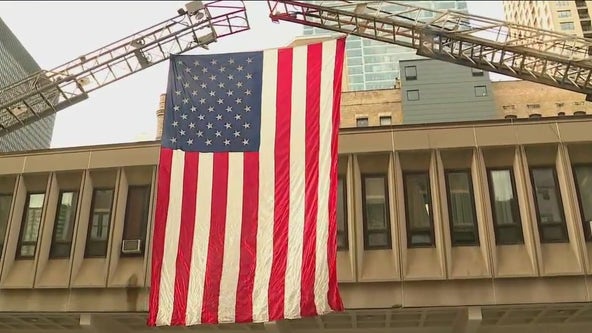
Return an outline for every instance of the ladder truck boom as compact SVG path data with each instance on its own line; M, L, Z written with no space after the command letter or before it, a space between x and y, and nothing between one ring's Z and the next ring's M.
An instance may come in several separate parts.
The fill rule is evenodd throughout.
M179 9L176 16L75 59L51 70L42 70L8 86L0 88L0 137L12 131L88 98L89 93L168 59L173 54L179 54L198 47L207 49L209 44L215 42L220 38L250 29L243 1L228 1L216 0L204 4L200 1L192 1L186 4L184 9Z
M271 19L275 21L286 21L374 40L403 46L415 49L418 55L497 73L517 78L586 94L586 100L592 100L592 40L565 34L454 11L442 11L428 9L404 3L389 1L331 1L315 2L283 0L268 0Z

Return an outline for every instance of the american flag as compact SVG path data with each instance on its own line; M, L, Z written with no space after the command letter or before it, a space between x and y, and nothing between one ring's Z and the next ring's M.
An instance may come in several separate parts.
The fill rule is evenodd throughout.
M203 323L230 323L263 322L319 315L344 310L337 286L336 259L337 145L341 88L345 40L339 38L309 45L253 52L209 55L179 55L171 57L166 102L166 106L158 175L158 188L153 239L152 266L148 325L193 325Z

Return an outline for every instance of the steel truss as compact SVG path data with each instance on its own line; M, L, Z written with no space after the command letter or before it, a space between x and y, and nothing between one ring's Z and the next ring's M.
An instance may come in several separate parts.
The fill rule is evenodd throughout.
M173 54L182 53L200 46L207 49L207 45L222 37L250 29L243 1L210 1L195 12L180 11L177 16L89 53L51 70L43 70L9 86L0 89L0 137L14 130L88 98L88 93L166 60Z
M592 40L561 33L550 31L453 11L438 11L392 1L324 1L320 4L303 1L275 0L268 0L271 18L275 21L287 21L416 49L418 55L502 74L513 77L586 94L586 100L592 99Z

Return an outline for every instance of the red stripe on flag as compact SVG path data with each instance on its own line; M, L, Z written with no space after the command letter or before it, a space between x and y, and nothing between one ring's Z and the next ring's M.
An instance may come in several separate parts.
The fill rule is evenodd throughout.
M183 192L180 229L176 264L175 287L173 309L171 320L171 325L185 325L187 305L189 278L191 267L192 250L194 233L196 207L197 185L198 173L199 153L193 152L186 152L185 155L183 175Z
M327 242L329 278L328 299L329 306L336 311L343 311L343 304L338 290L337 281L336 255L337 243L336 237L337 233L337 216L336 212L338 164L338 137L340 118L341 87L342 83L343 67L344 58L345 38L341 38L336 41L335 62L333 88L334 95L333 98L333 111L332 116L333 126L331 138L331 162L329 204L329 225L328 242Z
M159 305L159 297L161 273L164 250L166 223L168 211L170 191L170 183L172 160L173 153L172 149L165 148L161 148L160 153L160 158L158 170L157 197L157 202L154 221L154 229L152 247L151 283L150 292L150 300L149 313L147 323L150 326L155 326Z
M202 323L210 323L214 324L218 323L218 315L220 288L224 253L225 226L226 220L228 183L229 163L229 154L225 152L213 154L213 173L211 211L211 220L206 267L203 302L201 317Z
M315 303L315 282L316 260L316 234L318 210L319 174L320 123L320 100L322 53L322 44L313 44L308 46L307 64L306 113L305 176L305 215L303 239L303 247L300 308L302 316L313 316L317 314Z
M241 228L240 257L240 262L235 313L235 322L251 322L253 315L253 297L254 279L256 266L257 246L258 211L259 191L259 154L256 152L245 152L244 157L243 196L242 223Z
M292 48L278 49L278 70L277 83L276 106L277 113L276 118L275 153L275 194L273 244L273 257L268 294L268 309L270 321L282 319L284 315L285 275L287 260L288 234L290 194L290 136L291 114L293 52Z

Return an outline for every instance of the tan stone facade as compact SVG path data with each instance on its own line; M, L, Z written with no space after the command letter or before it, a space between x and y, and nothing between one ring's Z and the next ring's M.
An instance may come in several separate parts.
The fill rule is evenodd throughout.
M539 114L544 117L565 116L571 116L580 112L592 113L591 103L585 101L585 96L581 94L574 92L527 81L502 81L492 83L493 92L498 114L505 116L508 115L514 115L520 118L528 117L534 114Z
M339 147L344 223L339 232L338 277L347 313L269 325L227 325L199 328L204 331L317 332L394 332L448 333L465 332L540 332L584 332L592 329L592 244L581 208L588 203L581 200L574 168L584 166L592 168L592 117L501 120L481 122L342 129ZM0 195L11 197L0 263L0 332L24 332L80 330L90 326L97 332L144 331L150 268L150 245L159 145L157 141L41 151L0 156ZM495 217L502 202L493 201L491 170L505 170L513 176L514 214L514 234ZM59 212L63 191L78 192L68 255L55 257L57 223L64 215ZM561 198L560 221L540 222L538 171L544 169L556 175L553 193ZM127 236L133 189L148 186L144 235ZM473 204L472 223L455 225L452 202L459 194ZM123 253L122 242L129 237L144 237L146 245L139 253ZM38 211L38 237L24 241L28 223L32 211ZM105 238L97 238L93 222L108 210ZM99 191L111 191L112 201L104 210L96 204ZM358 94L344 104L361 111L368 95ZM451 172L473 185L450 188ZM44 193L41 210L35 210L29 195ZM381 208L373 214L373 228L368 229L367 211L378 203ZM379 103L365 108L383 110L390 108ZM384 186L383 190L368 187L378 181ZM395 101L390 95L382 101ZM426 187L416 186L424 179Z
M492 83L492 93L494 97L497 113L499 118L510 116L521 118L539 115L543 117L572 116L584 112L588 115L592 113L591 103L585 101L584 95L569 91L527 81L501 81ZM392 89L369 91L344 92L342 96L341 124L342 128L356 127L356 117L368 117L369 126L379 126L379 116L390 115L392 118L392 124L402 124L404 115L401 103L401 91L404 91L404 87L400 89Z
M342 95L341 106L341 128L347 128L356 127L356 119L359 117L367 117L370 126L375 126L379 125L379 117L385 115L392 116L392 124L401 124L403 119L401 100L401 94L400 89L385 89L387 90L361 91L344 92Z

